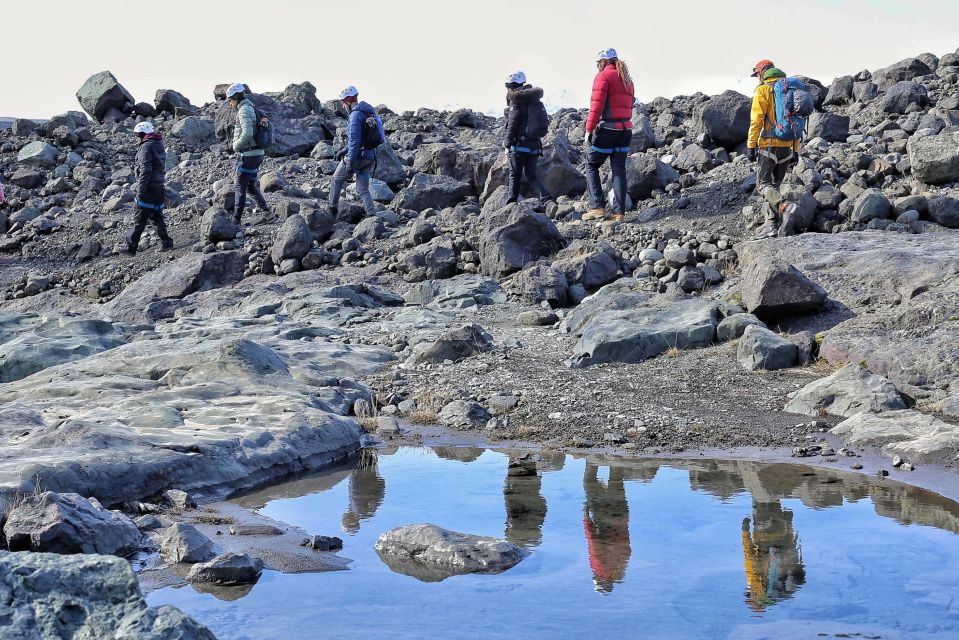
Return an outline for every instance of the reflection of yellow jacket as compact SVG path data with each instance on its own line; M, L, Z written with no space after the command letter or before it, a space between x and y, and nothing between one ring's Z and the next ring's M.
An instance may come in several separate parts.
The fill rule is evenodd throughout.
M752 102L751 117L747 144L748 148L767 148L771 147L792 148L798 152L800 148L800 141L786 141L773 137L761 137L766 122L775 123L775 106L773 86L778 78L772 78L757 87Z

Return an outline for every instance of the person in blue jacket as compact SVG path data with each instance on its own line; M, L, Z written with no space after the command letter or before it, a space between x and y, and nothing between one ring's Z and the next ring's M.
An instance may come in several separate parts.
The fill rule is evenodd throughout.
M346 145L336 153L335 158L340 162L333 175L329 198L329 209L335 216L338 212L338 204L343 187L351 176L356 175L356 187L367 216L375 216L376 208L370 192L370 182L375 169L376 155L375 147L364 146L364 131L368 119L375 119L380 141L385 140L385 134L381 118L376 113L372 106L366 102L358 100L358 90L353 86L349 86L341 92L339 97L348 114L347 137Z

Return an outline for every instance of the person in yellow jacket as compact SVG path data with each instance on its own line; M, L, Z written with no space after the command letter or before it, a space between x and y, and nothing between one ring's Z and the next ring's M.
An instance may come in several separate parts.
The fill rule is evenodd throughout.
M774 135L773 129L776 119L775 113L774 82L787 76L769 60L761 60L754 68L752 75L760 80L752 100L750 124L747 142L747 156L750 161L757 161L757 178L756 191L761 194L764 200L765 221L756 233L757 237L775 237L779 232L781 221L784 229L790 227L789 218L794 213L796 205L783 199L779 189L789 168L797 162L801 140L789 141L781 140Z

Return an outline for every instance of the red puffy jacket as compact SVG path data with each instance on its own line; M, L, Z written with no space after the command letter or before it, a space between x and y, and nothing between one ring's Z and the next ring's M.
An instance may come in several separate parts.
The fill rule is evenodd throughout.
M586 131L592 133L600 121L607 122L614 124L616 129L632 129L632 109L634 102L634 86L625 87L619 76L614 64L609 64L598 73L593 84L589 115L586 124Z

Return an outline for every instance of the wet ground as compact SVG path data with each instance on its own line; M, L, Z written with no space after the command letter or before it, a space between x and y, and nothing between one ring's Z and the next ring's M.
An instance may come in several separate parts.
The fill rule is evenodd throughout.
M959 638L959 505L932 492L892 481L800 465L708 460L641 460L600 455L542 454L536 477L507 477L508 451L463 447L396 447L380 449L363 464L292 481L235 499L239 505L313 533L340 535L345 541L341 557L352 560L347 570L290 574L267 571L252 589L201 594L189 587L159 589L148 596L150 605L173 603L212 628L219 638L579 637L596 634L656 638L782 638L835 637L894 638ZM391 572L372 548L378 536L392 527L426 522L468 533L504 537L532 552L520 564L502 574L456 576L434 583Z

